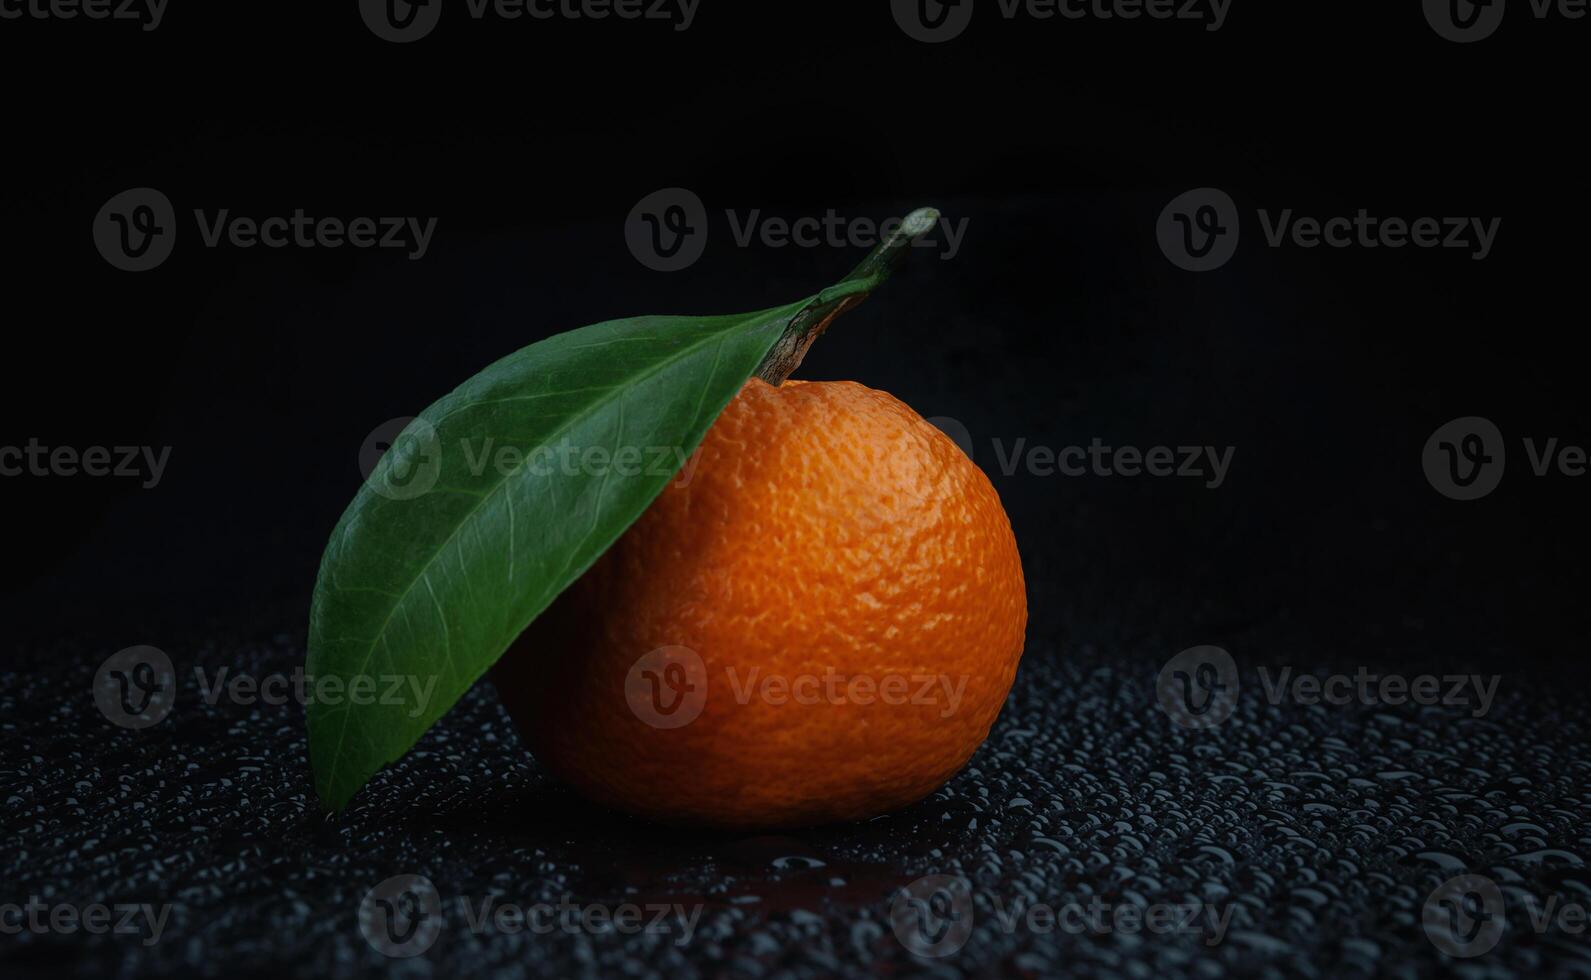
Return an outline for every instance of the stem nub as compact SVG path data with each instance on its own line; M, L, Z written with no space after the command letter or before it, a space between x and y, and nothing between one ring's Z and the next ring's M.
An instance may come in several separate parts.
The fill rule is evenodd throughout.
M936 209L926 207L911 211L843 280L820 293L791 319L784 332L754 374L771 385L778 386L799 366L808 349L836 317L857 305L903 263L914 241L937 225L940 215Z

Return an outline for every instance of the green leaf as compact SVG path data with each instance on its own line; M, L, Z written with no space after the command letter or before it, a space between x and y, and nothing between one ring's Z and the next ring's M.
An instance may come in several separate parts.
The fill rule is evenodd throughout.
M598 323L537 342L496 362L420 413L394 441L335 527L322 561L312 600L306 672L319 684L339 680L308 703L308 743L317 792L327 807L340 810L379 768L397 759L488 670L515 638L637 519L695 449L716 417L754 373L778 383L834 317L857 303L901 261L909 244L937 221L937 212L916 211L841 283L798 303L750 314L700 317L648 316ZM402 679L397 698L387 697L393 677Z

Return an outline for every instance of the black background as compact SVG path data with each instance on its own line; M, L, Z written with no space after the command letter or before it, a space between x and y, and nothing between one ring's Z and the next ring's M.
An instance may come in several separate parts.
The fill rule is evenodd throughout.
M1438 37L1415 4L1235 4L1219 32L1191 22L1002 20L985 0L962 38L934 46L905 37L882 2L824 5L704 2L687 32L665 23L470 20L452 6L434 35L408 46L377 40L352 4L175 4L158 30L83 21L0 21L6 179L0 202L7 349L0 444L171 446L164 481L39 477L0 478L7 560L0 564L9 647L43 644L87 665L136 642L182 652L214 643L219 630L300 638L320 548L359 483L358 448L378 423L414 413L496 357L552 333L619 315L747 311L793 300L843 276L861 249L737 247L723 212L886 218L931 203L968 230L953 261L923 255L818 342L798 377L855 379L966 426L1012 517L1027 569L1039 657L1118 638L1170 653L1197 643L1226 643L1247 660L1504 669L1548 685L1584 689L1584 480L1530 474L1522 438L1591 446L1580 339L1590 203L1583 151L1585 21L1532 19L1516 4L1496 37L1463 46ZM436 216L438 229L423 261L385 250L201 248L193 208L251 216ZM1482 262L1462 250L1265 247L1256 212L1502 218L1495 250ZM1114 445L1233 445L1233 469L1220 489L1174 480L1001 474L993 442L1085 446L1095 435ZM1173 196L1202 185L1228 190L1243 213L1243 240L1228 266L1197 275L1174 267L1156 245L1154 221ZM145 185L171 197L181 226L174 256L151 273L121 273L96 252L89 225L111 195ZM1475 414L1497 423L1510 453L1501 487L1479 502L1450 501L1425 480L1420 451L1438 425ZM697 192L712 217L704 258L677 274L648 270L625 247L624 219L643 195L673 185ZM1264 649L1244 642L1253 624L1266 623Z
M1427 623L1459 617L1540 650L1578 592L1533 571L1578 549L1575 481L1524 477L1522 436L1586 443L1579 360L1562 352L1577 330L1587 177L1575 162L1578 22L1514 19L1485 43L1458 45L1436 36L1413 3L1382 11L1289 12L1238 6L1216 33L1190 22L1002 20L991 5L958 40L934 46L909 40L881 2L830 15L763 5L709 5L683 33L664 23L448 19L420 44L379 43L353 11L289 6L271 14L176 6L156 32L118 23L7 21L7 283L13 351L4 423L19 444L172 446L166 478L154 493L121 480L9 479L7 590L30 613L66 595L71 606L217 612L306 596L324 536L357 483L357 447L378 422L412 413L503 352L577 324L643 312L720 312L765 307L834 280L858 255L830 249L735 247L724 212L884 218L928 202L969 226L962 253L949 263L926 262L819 345L803 376L857 379L970 426L977 442L1235 445L1235 467L1223 495L1160 481L1002 480L1030 562L1098 551L1116 584L1176 584L1170 606L1243 605L1245 596L1206 589L1206 567L1247 568L1286 606L1329 593L1327 634L1352 629L1353 603L1398 601ZM1463 250L1264 249L1256 209L1348 216L1361 206L1378 215L1501 217L1494 254L1476 263ZM249 216L436 216L439 230L423 262L386 251L201 248L192 209ZM1436 425L1463 414L1492 418L1517 454L1500 491L1468 506L1437 496L1420 476L1419 449ZM1199 185L1227 189L1244 213L1246 249L1216 273L1185 274L1157 251L1153 220L1173 195ZM86 230L104 200L133 186L155 186L173 199L184 234L172 259L151 274L123 274L100 259ZM654 273L630 257L621 228L637 199L667 185L690 188L705 200L715 233L703 260L681 273ZM1066 517L1078 505L1110 513L1081 527Z

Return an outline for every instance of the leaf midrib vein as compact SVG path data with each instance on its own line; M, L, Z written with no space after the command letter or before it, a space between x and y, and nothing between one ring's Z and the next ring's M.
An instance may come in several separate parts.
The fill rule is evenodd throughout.
M512 474L502 474L501 478L464 514L457 525L421 566L420 574L406 585L389 610L381 626L371 639L359 668L353 676L359 676L367 669L378 642L384 642L386 633L398 608L402 607L416 584L428 571L437 558L500 488L508 485ZM595 402L586 413L549 433L549 438L560 436L572 429L584 418L623 396L625 390L662 372L715 340L721 347L726 334L743 325L743 321L729 326L677 352L676 356L627 378L610 389L610 394ZM337 741L328 770L328 784L336 781L341 754L352 713L344 713Z

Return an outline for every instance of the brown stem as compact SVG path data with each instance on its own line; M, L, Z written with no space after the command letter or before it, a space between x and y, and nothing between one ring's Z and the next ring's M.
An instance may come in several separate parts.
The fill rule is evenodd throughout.
M907 215L843 280L819 294L790 320L783 334L760 365L754 375L777 387L797 369L809 348L835 318L862 302L871 291L883 283L904 261L915 241L937 224L940 212L932 208L920 208Z

